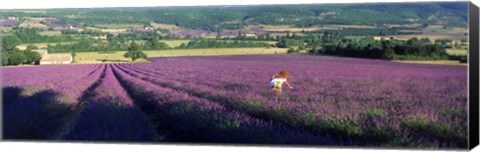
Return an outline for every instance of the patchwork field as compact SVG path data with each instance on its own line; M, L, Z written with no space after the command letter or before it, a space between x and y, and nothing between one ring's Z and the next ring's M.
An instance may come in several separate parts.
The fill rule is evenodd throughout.
M44 24L43 24L40 22L44 20L44 18L28 18L18 26L21 26L19 27L30 28L35 28L44 29L48 29L48 26Z
M236 56L153 58L147 63L123 64L101 64L3 68L2 89L4 93L3 112L4 140L24 139L72 141L171 142L236 143L241 144L252 143L311 145L364 146L434 148L467 148L467 67L459 66L409 64L375 60L299 55L244 55ZM271 76L284 69L289 72L288 81L293 85L292 89L284 88L282 94L275 94L268 86Z

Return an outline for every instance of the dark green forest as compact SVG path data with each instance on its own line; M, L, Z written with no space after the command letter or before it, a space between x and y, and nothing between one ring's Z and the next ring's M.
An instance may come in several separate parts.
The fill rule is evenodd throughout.
M393 38L389 39L374 40L370 35L359 39L349 39L336 32L325 32L321 34L314 34L310 33L305 36L300 36L294 35L287 37L281 37L276 44L277 47L286 48L290 48L288 53L296 53L302 51L306 51L311 54L330 55L350 57L365 58L375 59L394 60L447 60L452 57L449 56L446 51L446 45L441 43L433 43L427 38L417 39L419 38L412 38L407 41L399 40Z

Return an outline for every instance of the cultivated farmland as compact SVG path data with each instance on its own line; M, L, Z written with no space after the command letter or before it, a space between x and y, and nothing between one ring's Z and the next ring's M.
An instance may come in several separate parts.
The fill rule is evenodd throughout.
M284 48L205 48L203 49L186 49L164 50L150 50L144 52L150 57L167 57L188 56L218 56L231 55L254 54L285 54L288 50ZM108 53L90 52L86 52L76 53L75 62L78 63L92 63L113 62L128 62L131 60L123 56L127 51L117 51L115 52ZM140 60L141 62L146 60Z
M4 68L2 83L4 95L4 139L84 140L93 141L128 141L237 143L300 144L330 145L410 147L433 148L439 147L462 148L467 147L467 68L462 66L408 64L375 60L299 55L244 55L230 56L152 58L146 63L91 65L76 65ZM288 79L294 88L277 95L270 91L268 84L271 76L281 70L287 70L290 74Z

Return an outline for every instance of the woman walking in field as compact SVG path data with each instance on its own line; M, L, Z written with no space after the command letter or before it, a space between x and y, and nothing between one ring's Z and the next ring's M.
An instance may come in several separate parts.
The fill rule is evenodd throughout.
M273 91L277 93L281 93L282 91L282 86L284 82L290 89L294 88L288 83L287 79L288 75L287 71L282 71L277 75L273 75L271 81L270 80L269 86Z

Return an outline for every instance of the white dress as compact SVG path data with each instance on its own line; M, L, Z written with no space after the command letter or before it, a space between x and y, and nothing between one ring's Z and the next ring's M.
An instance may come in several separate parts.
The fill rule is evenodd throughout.
M284 78L275 78L271 80L269 84L269 87L274 90L281 90L282 86L282 84L287 80Z

